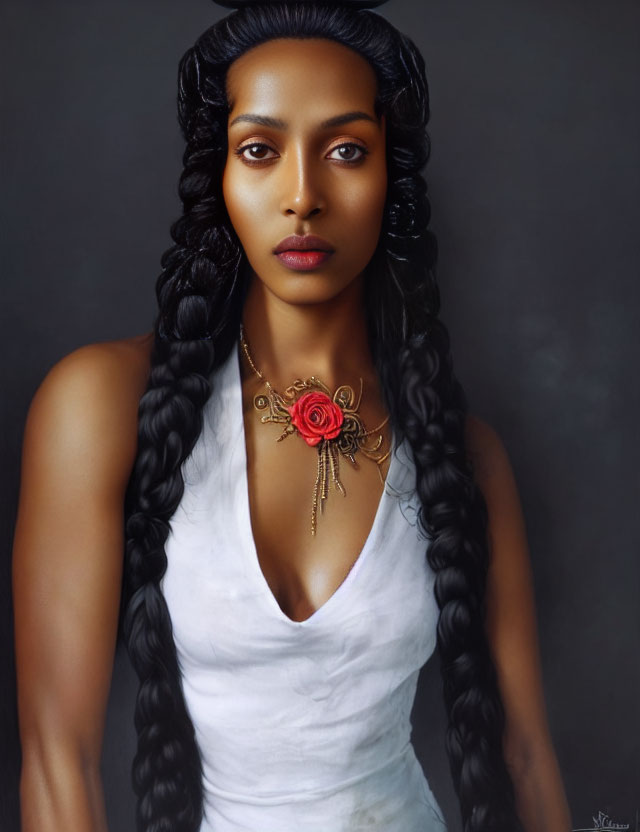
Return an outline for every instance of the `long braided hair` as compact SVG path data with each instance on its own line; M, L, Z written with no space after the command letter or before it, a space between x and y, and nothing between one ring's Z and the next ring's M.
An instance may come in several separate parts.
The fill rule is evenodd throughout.
M438 317L440 302L434 271L437 254L436 238L428 228L430 213L426 184L421 172L431 153L428 135L429 102L424 62L414 43L378 14L334 3L276 2L247 6L232 13L205 31L179 62L178 119L186 142L179 188L184 213L170 227L174 244L163 254L156 290L158 305L148 386L140 402L137 456L127 490L124 631L128 649L140 681L135 713L138 744L133 770L139 832L197 832L203 815L202 769L194 731L185 703L170 617L160 586L167 564L164 545L184 487L181 467L201 433L204 404L213 393L212 376L236 345L247 282L247 259L232 227L222 197L222 177L227 155L227 118L226 73L230 64L248 49L275 37L327 37L354 49L369 61L378 76L377 112L386 114L388 187L380 242L365 272L366 316L371 349L397 440L408 439L415 461L421 527L430 540L425 554L436 575L434 592L440 611L436 637L448 720L446 747L465 832L512 832L521 828L515 809L513 786L503 756L504 711L484 627L488 553L486 504L473 478L463 439L467 402L453 371L448 331Z

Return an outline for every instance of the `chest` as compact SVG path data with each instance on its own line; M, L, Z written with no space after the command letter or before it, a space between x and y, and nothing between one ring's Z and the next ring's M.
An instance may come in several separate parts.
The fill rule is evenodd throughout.
M304 621L325 604L343 583L365 547L381 504L385 478L389 469L389 458L379 465L362 454L356 455L356 466L343 454L336 454L330 466L317 446L310 446L296 433L281 441L282 425L262 422L245 396L243 433L246 461L246 481L250 529L258 565L269 589L284 614L293 621ZM392 437L387 429L382 432L384 448L388 448ZM322 498L323 465L326 469L326 498ZM315 534L311 533L315 513Z
M424 634L434 635L427 622L435 607L432 591L434 576L426 559L427 542L416 523L419 504L415 489L415 468L406 442L394 450L388 459L384 490L375 463L365 460L358 470L339 469L348 496L331 489L314 538L310 533L310 517L315 467L314 451L294 435L279 443L267 431L278 426L264 424L264 444L251 445L251 428L245 434L238 364L229 360L214 381L215 396L206 404L201 435L183 466L184 492L170 525L166 548L168 567L163 584L178 645L198 663L225 656L232 663L275 646L299 649L298 638L322 635L318 643L342 653L348 633L355 647L377 635L398 645L407 641L423 656ZM264 464L251 471L252 462L261 454ZM280 462L279 453L291 454Z

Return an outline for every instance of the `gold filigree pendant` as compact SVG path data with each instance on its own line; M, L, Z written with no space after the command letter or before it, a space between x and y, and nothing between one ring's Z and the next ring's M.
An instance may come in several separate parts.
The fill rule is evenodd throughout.
M384 482L380 466L388 458L390 451L383 452L381 448L384 438L381 429L388 421L388 417L374 429L367 431L358 412L363 392L363 383L361 378L358 396L350 385L340 385L332 396L328 387L314 376L305 380L297 379L281 394L276 391L255 366L241 327L240 342L248 362L253 370L266 386L266 392L257 394L254 398L254 408L262 414L260 421L283 424L285 428L276 441L280 441L293 434L298 433L307 444L317 449L317 474L313 492L311 519L311 534L316 535L318 508L322 514L329 492L330 484L345 497L346 491L340 479L339 467L340 456L344 456L357 470L356 454L360 453L377 463L380 478Z

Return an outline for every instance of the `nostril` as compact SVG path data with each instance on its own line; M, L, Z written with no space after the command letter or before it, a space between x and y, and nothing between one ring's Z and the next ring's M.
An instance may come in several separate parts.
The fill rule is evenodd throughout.
M285 209L285 215L298 215L304 217L313 216L323 211L323 207L319 206L316 206L308 210L303 209L305 208L298 209L290 207Z

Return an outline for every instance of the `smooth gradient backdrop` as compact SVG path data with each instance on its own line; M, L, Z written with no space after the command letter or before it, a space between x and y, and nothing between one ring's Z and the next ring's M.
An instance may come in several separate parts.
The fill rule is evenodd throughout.
M521 491L530 542L549 720L576 828L591 828L599 812L639 830L640 572L640 471L638 358L640 171L640 3L635 0L485 0L393 0L378 11L414 39L425 55L432 99L432 158L426 171L433 208L432 227L439 237L443 318L450 329L457 372L467 391L472 411L495 427L507 446ZM57 359L83 344L149 332L155 310L154 286L161 252L170 245L169 226L180 210L176 189L182 149L175 114L177 64L184 50L225 11L204 0L83 0L2 0L2 209L1 396L0 611L2 685L0 689L0 831L17 831L19 749L15 711L10 600L10 553L18 494L21 439L27 407L39 382ZM133 706L136 684L122 651L116 663L104 751L104 779L111 832L134 830L130 769L134 749ZM460 827L444 749L444 714L436 656L424 668L414 714L416 748L452 831Z

